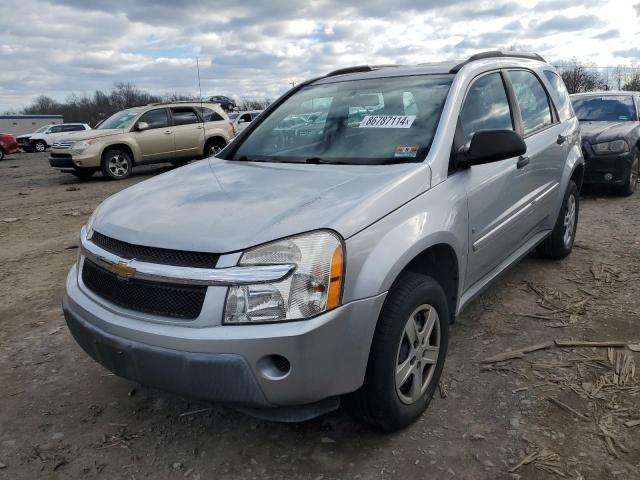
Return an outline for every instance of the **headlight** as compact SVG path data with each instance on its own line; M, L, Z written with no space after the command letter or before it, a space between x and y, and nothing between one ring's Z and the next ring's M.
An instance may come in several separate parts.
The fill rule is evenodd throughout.
M595 153L598 154L621 153L629 151L629 146L625 140L615 140L615 141L593 144L592 147Z
M341 238L331 231L317 231L288 238L263 245L246 251L241 257L239 265L256 265L295 264L296 268L290 276L283 280L275 283L235 286L230 287L227 296L223 322L229 324L265 323L309 318L339 306L341 299L344 270L344 254Z
M83 150L87 148L87 147L96 143L98 141L95 139L90 139L88 140L78 141L73 144L72 149L73 150Z

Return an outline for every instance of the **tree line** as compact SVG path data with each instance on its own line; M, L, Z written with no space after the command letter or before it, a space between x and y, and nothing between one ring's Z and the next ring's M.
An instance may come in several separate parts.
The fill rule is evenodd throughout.
M588 64L583 63L574 59L567 62L561 62L555 65L561 76L570 94L587 92L597 90L615 90L640 91L640 69L633 67L598 67Z
M196 96L173 93L168 93L161 95L151 94L143 91L131 82L118 82L110 91L97 90L92 94L72 94L64 101L60 102L46 95L39 96L19 113L35 115L44 115L49 114L62 115L65 122L72 123L76 122L87 123L93 126L120 110L152 103L182 101L201 101ZM270 99L241 98L238 104L238 110L258 110L263 109L271 103Z

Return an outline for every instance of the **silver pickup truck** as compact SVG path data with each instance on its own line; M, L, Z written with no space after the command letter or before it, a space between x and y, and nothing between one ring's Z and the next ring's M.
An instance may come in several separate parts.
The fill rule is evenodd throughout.
M218 155L145 181L105 199L82 229L80 254L67 279L63 309L71 333L89 355L118 375L147 385L202 399L232 403L257 416L288 421L304 420L337 408L341 399L365 422L387 431L403 428L421 415L434 394L446 357L450 325L465 306L506 269L535 248L543 256L558 260L571 253L578 221L579 193L584 171L578 126L566 89L552 66L535 54L487 52L462 61L411 66L346 68L298 85L275 102Z

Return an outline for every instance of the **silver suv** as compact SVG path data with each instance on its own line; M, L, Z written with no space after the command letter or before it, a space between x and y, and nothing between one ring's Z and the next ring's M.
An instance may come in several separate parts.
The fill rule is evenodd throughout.
M465 306L505 270L535 248L543 257L562 259L572 251L578 217L579 195L584 169L578 126L566 89L552 66L535 54L488 52L462 62L395 67L353 67L302 83L281 97L217 156L156 177L115 194L100 205L81 232L80 256L67 277L64 313L72 335L89 355L120 376L185 395L238 404L246 411L271 419L304 420L336 408L342 398L361 419L386 431L402 428L417 418L429 404L444 366L450 325Z

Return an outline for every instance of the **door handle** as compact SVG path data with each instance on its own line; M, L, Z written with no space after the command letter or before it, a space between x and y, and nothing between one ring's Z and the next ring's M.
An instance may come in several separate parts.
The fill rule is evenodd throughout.
M518 160L516 165L518 169L524 168L524 167L530 163L530 158L527 156L520 156Z
M567 136L560 134L559 134L557 138L557 144L561 145L562 144L566 141L567 137Z
M203 129L204 128L203 125L199 125L195 128L199 129Z
M163 132L165 133L163 134L168 135L173 133L173 132L169 130Z

